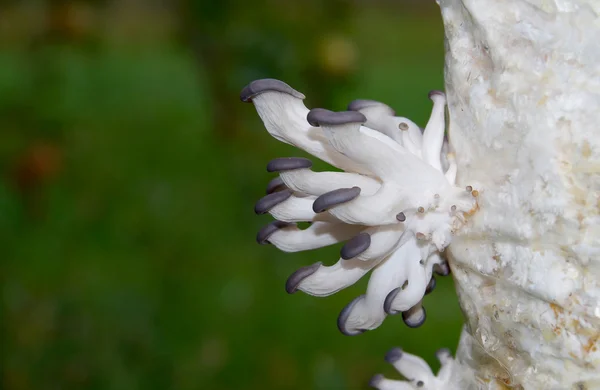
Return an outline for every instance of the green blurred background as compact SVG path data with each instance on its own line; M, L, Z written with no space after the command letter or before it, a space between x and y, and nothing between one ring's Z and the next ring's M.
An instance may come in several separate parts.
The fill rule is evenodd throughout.
M438 279L438 289L425 299L429 320L419 329L407 329L399 316L389 317L379 329L356 337L341 336L335 325L338 313L352 298L363 293L368 279L329 298L285 294L284 281L297 268L322 260L329 265L338 259L339 246L290 255L255 243L255 233L271 218L253 215L253 207L271 176L264 169L270 158L304 155L267 135L252 105L239 102L239 90L254 78L279 77L307 95L306 105L342 110L355 97L383 100L423 126L431 107L427 91L443 88L443 29L435 1L264 0L246 1L41 1L1 1L0 6L0 228L2 292L2 388L7 389L145 389L366 389L369 378L377 372L398 377L382 358L393 345L423 356L437 368L433 353L439 347L456 347L462 321L451 278Z

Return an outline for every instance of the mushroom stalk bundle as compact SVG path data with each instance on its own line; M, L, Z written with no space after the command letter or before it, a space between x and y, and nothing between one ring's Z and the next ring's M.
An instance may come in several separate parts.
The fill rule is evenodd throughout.
M242 101L253 103L270 134L344 170L344 172L314 172L310 159L294 157L277 158L267 163L267 171L280 174L267 185L267 194L255 204L256 214L269 213L276 219L259 231L257 241L262 244L269 243L284 251L291 252L318 248L344 241L338 262L328 267L319 262L299 269L289 277L285 288L289 294L299 291L315 296L328 296L350 286L372 270L367 292L350 302L341 312L338 319L338 327L345 335L356 335L380 326L388 314L400 314L408 327L421 326L427 317L421 299L435 287L434 273L446 276L450 270L442 253L477 206L477 191L469 186L461 188L454 186L456 170L452 155L444 147L446 95L436 90L428 94L433 103L431 118L423 131L409 119L397 117L389 106L376 101L356 100L349 103L347 111L335 112L320 108L308 110L303 102L305 96L280 80L262 79L250 83L241 93ZM307 229L298 229L296 222L311 222Z

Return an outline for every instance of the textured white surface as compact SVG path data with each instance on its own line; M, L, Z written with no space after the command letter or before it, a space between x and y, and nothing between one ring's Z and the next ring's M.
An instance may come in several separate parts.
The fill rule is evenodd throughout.
M479 381L471 383L473 388L495 388L504 384L531 389L600 389L600 285L600 15L600 1L565 0L439 0L446 30L446 87L450 116L449 136L458 167L458 185L470 185L479 190L479 210L449 248L461 304L468 319L467 331L462 338L457 360L475 369Z

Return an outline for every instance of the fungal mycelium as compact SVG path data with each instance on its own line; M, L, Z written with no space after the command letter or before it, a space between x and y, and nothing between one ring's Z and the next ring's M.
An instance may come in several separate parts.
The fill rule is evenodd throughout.
M288 294L299 290L314 296L328 296L353 284L372 270L366 293L351 301L341 312L338 319L338 327L345 335L354 335L377 328L388 314L401 314L405 324L417 328L425 321L426 313L422 303L423 297L435 287L434 273L445 276L451 271L444 257L444 250L465 223L467 217L477 209L477 192L470 187L455 187L456 165L445 136L445 93L438 91L431 92L428 97L433 103L431 117L423 130L407 118L396 116L394 110L385 104L370 100L354 100L348 106L347 111L335 112L320 108L307 109L303 102L305 96L280 80L263 79L252 82L241 91L241 101L253 103L268 132L277 139L301 149L343 171L314 172L310 159L295 157L278 158L268 163L266 171L280 174L267 185L267 194L255 204L256 214L270 213L276 220L260 230L256 240L263 245L269 243L286 252L309 250L343 242L339 259L334 265L325 265L320 262L301 268L290 276L286 284ZM311 222L308 228L300 229L296 222Z

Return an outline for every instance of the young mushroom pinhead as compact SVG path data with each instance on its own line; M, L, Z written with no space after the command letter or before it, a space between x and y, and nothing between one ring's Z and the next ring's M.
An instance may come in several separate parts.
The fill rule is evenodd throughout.
M403 352L401 348L397 347L388 351L385 356L385 361L391 364L392 364L401 359L403 354Z

